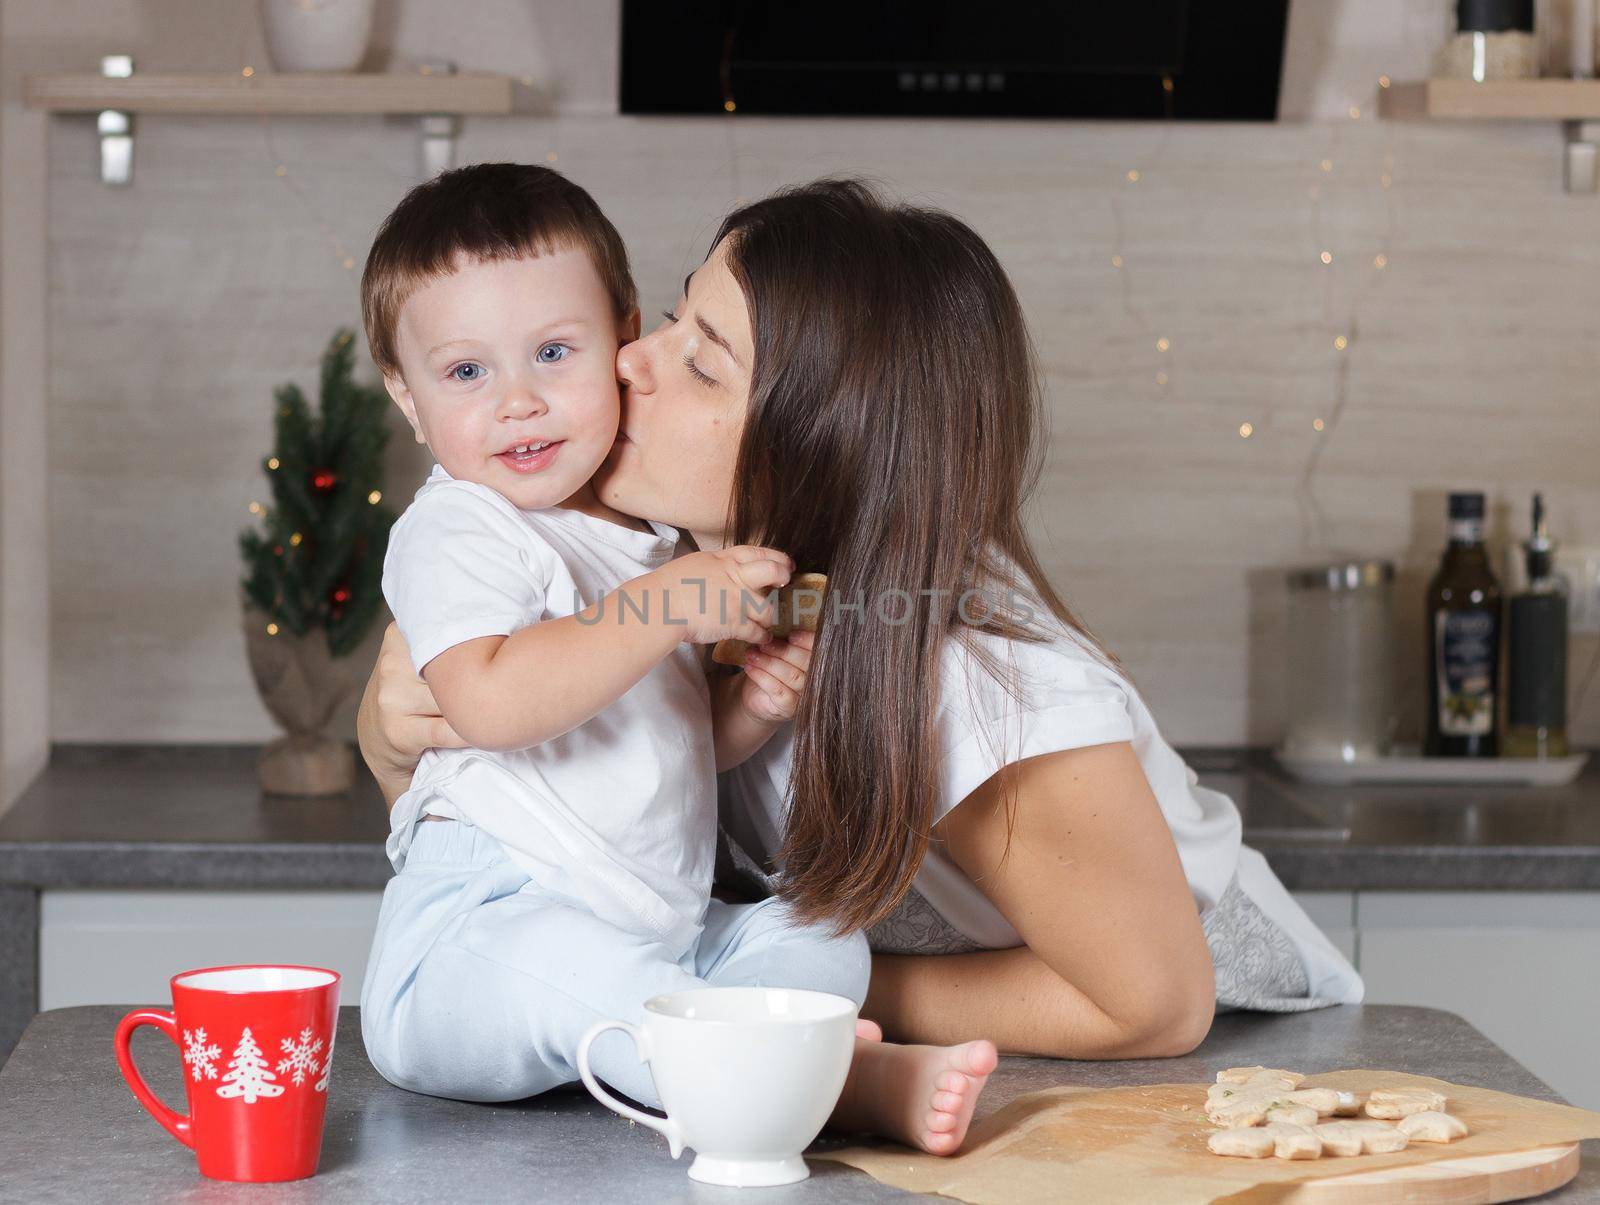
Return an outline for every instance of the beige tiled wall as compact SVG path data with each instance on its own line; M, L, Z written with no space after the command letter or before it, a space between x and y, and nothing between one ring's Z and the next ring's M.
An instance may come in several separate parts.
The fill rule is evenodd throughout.
M1374 120L1376 76L1420 74L1446 22L1447 5L1429 0L1296 3L1280 125L1184 126L1121 123L630 119L612 115L616 17L610 5L403 2L384 11L380 51L533 75L559 99L560 115L467 122L462 159L548 157L592 190L628 237L648 312L666 305L734 199L829 172L868 172L904 195L958 211L989 239L1016 279L1047 373L1054 431L1034 524L1054 580L1129 665L1172 740L1213 743L1273 740L1280 730L1281 567L1336 553L1390 556L1402 562L1402 630L1415 641L1419 590L1443 540L1443 490L1488 489L1502 536L1536 487L1546 491L1557 536L1600 546L1600 199L1560 191L1560 130L1546 125L1401 126ZM248 679L238 627L236 537L263 485L256 464L268 447L271 386L310 375L329 332L356 319L355 271L377 222L415 177L415 130L399 120L146 119L139 124L135 187L101 189L90 122L58 118L51 128L48 286L53 735L68 740L239 740L271 732ZM107 34L77 0L61 5L54 61L130 46L147 67L228 67L260 55L248 5L151 0ZM393 495L406 496L425 468L396 425ZM1591 743L1600 735L1599 683L1577 727ZM161 30L171 20L193 23L189 53ZM1414 692L1419 651L1409 649L1398 677Z

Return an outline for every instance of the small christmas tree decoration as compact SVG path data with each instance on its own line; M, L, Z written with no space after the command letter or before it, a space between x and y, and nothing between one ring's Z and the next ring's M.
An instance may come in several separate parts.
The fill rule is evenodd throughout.
M262 462L272 501L250 507L262 526L241 533L246 642L252 671L265 706L289 735L265 747L261 762L262 785L269 794L328 795L348 790L354 781L354 760L348 743L327 738L322 731L355 684L340 659L355 650L369 631L382 603L380 574L394 513L371 500L382 493L382 452L388 440L386 393L353 380L356 344L350 331L339 331L327 347L322 362L318 413L314 414L298 386L290 382L275 390L275 447Z

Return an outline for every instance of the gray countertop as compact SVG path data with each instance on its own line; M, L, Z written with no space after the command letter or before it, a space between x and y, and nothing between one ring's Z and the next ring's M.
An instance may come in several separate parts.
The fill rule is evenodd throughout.
M350 795L309 799L262 796L255 776L255 746L71 746L56 746L49 766L0 820L0 887L380 887L391 874L381 847L388 828L377 787L363 773ZM1600 758L1571 786L1556 788L1458 787L1315 787L1293 782L1261 751L1188 750L1187 755L1205 784L1232 796L1243 812L1247 841L1262 851L1285 884L1295 890L1476 889L1600 890Z
M580 1091L560 1091L516 1104L474 1104L410 1094L381 1080L364 1055L356 1008L342 1008L319 1175L310 1180L266 1189L207 1181L198 1174L192 1156L145 1114L119 1077L111 1039L124 1007L97 1006L55 1010L36 1017L0 1075L0 1199L32 1202L289 1200L298 1201L725 1201L733 1195L688 1181L685 1160L673 1163L662 1139L609 1113ZM980 1117L1026 1092L1063 1084L1104 1086L1210 1081L1222 1066L1260 1063L1310 1072L1376 1066L1554 1100L1550 1089L1464 1021L1450 1013L1410 1007L1346 1006L1307 1014L1223 1016L1197 1053L1182 1059L1084 1063L1034 1059L1004 1059L980 1102ZM759 1191L759 1201L776 1205L799 1200L885 1201L906 1196L838 1164L812 1162L812 1179L795 1186ZM135 1057L156 1092L173 1105L184 1100L179 1058L168 1041L146 1027L134 1037ZM1587 1144L1579 1179L1547 1200L1600 1201L1600 1164Z

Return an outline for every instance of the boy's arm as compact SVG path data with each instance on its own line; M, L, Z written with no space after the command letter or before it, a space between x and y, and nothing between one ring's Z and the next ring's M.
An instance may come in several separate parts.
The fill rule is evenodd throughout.
M557 737L585 722L622 696L683 640L700 644L730 637L758 642L768 637L771 605L760 600L789 577L793 565L785 555L763 548L738 546L684 556L625 584L575 615L540 621L505 635L487 635L463 640L432 657L421 670L447 722L470 744L492 751L525 748Z
M710 683L717 772L722 772L742 763L760 749L782 725L792 719L798 708L799 698L807 680L815 635L798 629L785 639L776 637L766 645L748 650L743 672L713 676Z
M543 611L556 553L530 543L521 522L485 489L449 486L421 495L392 530L384 566L384 594L414 661L448 724L470 745L489 750L520 749L550 740L582 724L622 696L682 641L702 643L730 637L758 641L767 637L771 605L747 607L745 598L761 599L793 572L789 557L769 549L741 546L679 557L615 589L576 615L528 622Z
M660 615L666 587L654 572L630 581L576 615L540 621L510 634L474 638L442 651L423 667L422 674L447 721L469 744L490 751L519 749L549 741L582 724L622 696L685 637L685 624Z

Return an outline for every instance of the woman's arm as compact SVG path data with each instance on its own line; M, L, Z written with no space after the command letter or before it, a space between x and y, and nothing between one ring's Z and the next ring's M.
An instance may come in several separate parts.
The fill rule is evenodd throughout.
M380 652L366 686L357 715L358 743L363 759L377 781L389 808L409 788L412 775L423 751L430 747L447 748L464 747L467 743L447 724L426 682L414 671L406 643L396 623L391 622L385 630Z
M947 956L876 956L864 1014L883 1024L886 1035L899 1040L948 1043L986 1035L1006 1051L1078 1059L1168 1056L1188 1053L1206 1036L1215 1007L1211 957L1172 837L1131 745L1124 742L1047 754L1017 763L986 782L953 810L935 830L950 855L1024 938L1025 948ZM1016 805L1008 817L1001 781L1007 772L1015 776Z

